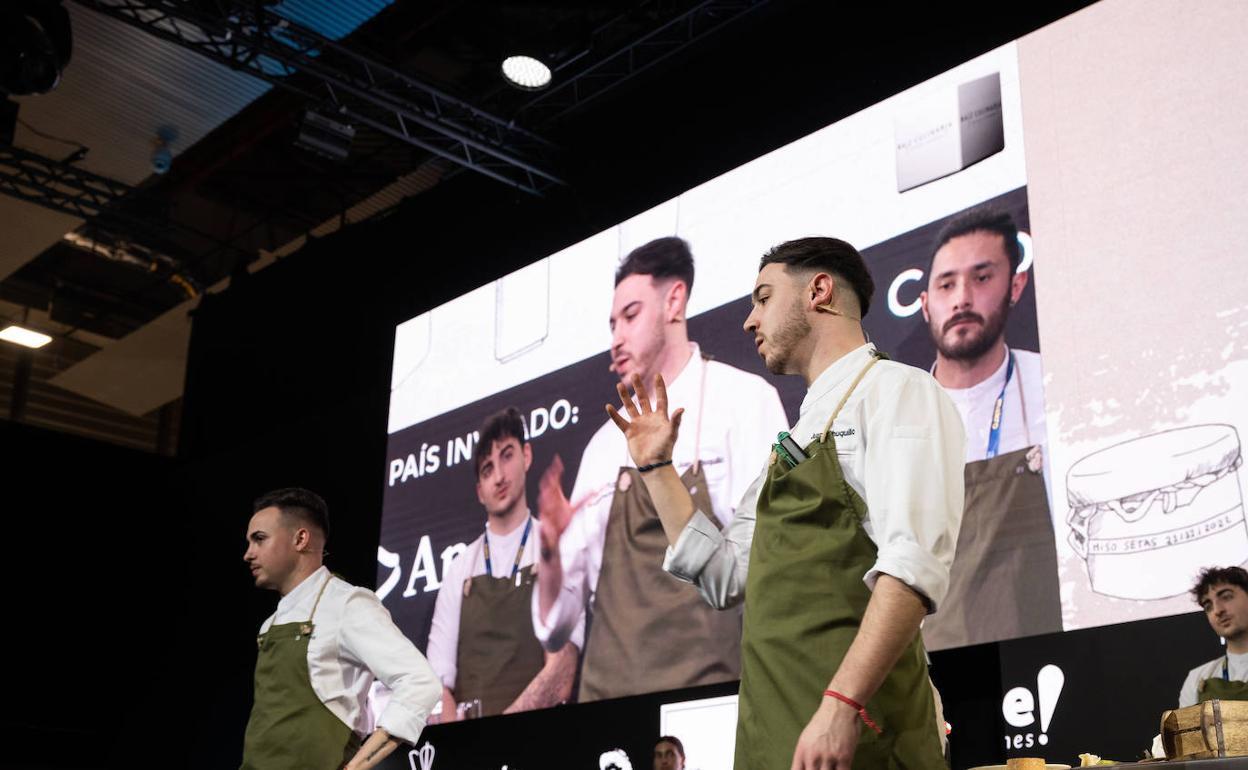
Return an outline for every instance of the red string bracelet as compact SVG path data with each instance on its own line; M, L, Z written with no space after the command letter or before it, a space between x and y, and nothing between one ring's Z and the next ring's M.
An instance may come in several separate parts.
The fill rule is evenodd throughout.
M882 733L882 729L874 722L868 714L865 707L852 699L834 690L828 689L824 691L824 695L832 697L848 705L857 711L864 724L873 730L877 733Z

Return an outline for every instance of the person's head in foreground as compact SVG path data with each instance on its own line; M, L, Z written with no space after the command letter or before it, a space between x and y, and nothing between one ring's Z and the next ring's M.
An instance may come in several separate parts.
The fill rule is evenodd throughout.
M1212 629L1227 642L1229 651L1237 653L1248 652L1248 571L1238 566L1225 567L1212 567L1202 570L1191 592L1194 599L1202 608Z
M683 770L685 766L685 754L682 742L674 736L661 736L656 742L654 748L654 770Z
M329 529L327 506L322 498L309 490L298 488L285 488L266 493L253 503L253 514L247 528L247 548L243 557L251 572L257 587L275 590L284 595L322 565Z
M753 308L744 324L745 331L754 337L757 349L768 370L776 374L802 374L811 379L806 369L820 348L833 339L861 341L861 320L870 307L874 284L863 258L850 244L835 238L811 237L785 242L771 249L762 258L752 297Z

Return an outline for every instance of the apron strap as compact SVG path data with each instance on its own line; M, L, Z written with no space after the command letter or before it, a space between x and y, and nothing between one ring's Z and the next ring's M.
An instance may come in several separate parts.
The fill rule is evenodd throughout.
M702 356L702 367L699 394L699 402L698 413L695 425L695 440L693 470L696 474L700 469L700 439L701 435L702 419L704 411L704 402L706 379L707 364L709 363L709 357L704 354Z
M334 577L332 572L323 583L318 593L311 612L308 619L307 624L311 624L322 597L329 583Z
M1015 378L1019 396L1022 422L1024 427L1026 446L1033 446L1030 433L1030 427L1027 414L1025 397L1021 382L1022 377L1020 369L1019 376ZM1009 350L1009 355L1013 356L1013 352Z
M826 424L820 439L821 443L826 442L827 436L831 429L835 419L839 414L851 395L870 369L883 358L877 352L873 350L871 359L866 366L862 369L851 383L848 389L833 411Z

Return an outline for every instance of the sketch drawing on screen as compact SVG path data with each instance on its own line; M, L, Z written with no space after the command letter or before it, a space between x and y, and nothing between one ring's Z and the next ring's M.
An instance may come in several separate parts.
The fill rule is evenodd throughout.
M1248 537L1238 471L1242 463L1241 445L1235 427L1223 424L1207 424L1162 431L1106 447L1084 457L1072 465L1067 476L1069 542L1086 564L1090 587L1095 593L1124 599L1153 600L1185 594L1202 566L1240 564L1248 560Z
M431 313L426 313L412 319L396 328L395 353L391 386L392 393L402 388L428 358L432 344L432 320Z
M436 752L434 746L427 741L420 748L409 751L408 757L411 770L431 770Z
M506 363L540 347L549 335L550 327L550 259L546 258L499 279L495 282L495 359L501 363Z

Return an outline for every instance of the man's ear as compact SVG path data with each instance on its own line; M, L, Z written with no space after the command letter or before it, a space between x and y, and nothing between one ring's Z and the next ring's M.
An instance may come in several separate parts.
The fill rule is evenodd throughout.
M532 451L531 444L526 441L523 445L522 451L524 460L524 468L526 472L529 470L532 464Z
M684 281L679 279L671 281L666 293L665 304L667 322L673 322L685 320L688 298L688 287Z
M1010 290L1010 305L1013 306L1019 301L1027 285L1029 278L1028 272L1014 273L1011 279Z
M306 552L310 546L312 539L311 533L307 527L299 527L294 534L294 545L297 552Z
M919 297L921 305L921 311L925 322L930 323L930 317L928 307L928 292L925 290L920 293Z
M836 280L833 276L825 272L818 272L808 282L807 290L810 309L824 308L829 310L835 308L836 293L838 288Z

